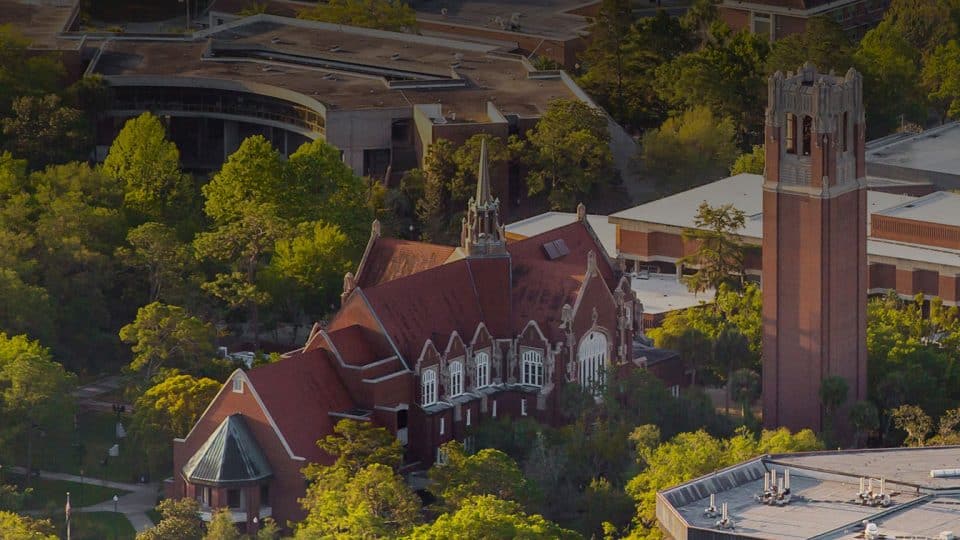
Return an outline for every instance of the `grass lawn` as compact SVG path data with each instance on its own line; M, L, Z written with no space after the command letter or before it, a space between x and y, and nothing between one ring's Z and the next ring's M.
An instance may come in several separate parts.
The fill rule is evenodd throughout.
M135 538L136 532L129 520L122 513L104 512L85 513L73 512L71 518L71 540L131 540ZM65 525L62 509L51 518L61 538L65 538Z
M75 508L92 505L109 500L115 495L123 495L127 492L97 485L66 481L34 478L31 484L33 491L27 503L27 510L43 510L49 507L62 508L66 501L66 492L71 492L71 505ZM11 476L7 480L14 480L22 487L25 478L21 476Z
M38 441L35 461L37 466L43 470L68 473L79 475L82 469L85 476L123 482L136 482L143 473L147 472L141 453L134 448L130 437L119 439L120 457L107 457L107 450L117 442L116 431L117 418L114 413L88 412L79 414L76 433L69 434L67 440L50 440ZM120 418L125 428L130 429L130 415L124 415Z

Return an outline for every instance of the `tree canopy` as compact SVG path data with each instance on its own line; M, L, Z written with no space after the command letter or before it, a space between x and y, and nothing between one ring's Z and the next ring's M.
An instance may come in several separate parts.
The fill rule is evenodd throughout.
M299 18L309 19L345 25L394 31L416 31L416 15L413 9L405 2L401 0L330 0L324 4L301 10L298 14Z
M679 191L721 178L726 174L738 153L736 145L736 129L733 121L725 117L717 118L708 107L700 106L685 111L679 116L668 118L659 128L649 130L643 135L641 156L647 171L672 191Z

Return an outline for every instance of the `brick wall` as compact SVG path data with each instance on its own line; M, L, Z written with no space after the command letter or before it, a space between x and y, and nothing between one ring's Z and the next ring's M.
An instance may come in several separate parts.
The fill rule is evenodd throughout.
M871 222L871 237L955 249L960 249L960 227L881 215L873 215Z

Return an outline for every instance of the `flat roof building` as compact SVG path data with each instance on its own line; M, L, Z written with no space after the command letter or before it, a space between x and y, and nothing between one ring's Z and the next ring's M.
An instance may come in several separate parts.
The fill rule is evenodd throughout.
M869 176L887 179L892 181L909 182L921 185L932 185L939 189L960 189L960 155L956 151L960 146L960 122L953 122L918 133L898 133L867 143L865 155L867 172Z
M960 447L937 447L839 451L767 455L721 470L657 493L657 516L660 526L670 538L690 540L712 538L738 539L745 538L848 540L868 538L955 538L944 533L960 530L960 476L933 477L941 472L960 469ZM728 522L721 524L723 504L727 509ZM711 498L716 511L711 511Z

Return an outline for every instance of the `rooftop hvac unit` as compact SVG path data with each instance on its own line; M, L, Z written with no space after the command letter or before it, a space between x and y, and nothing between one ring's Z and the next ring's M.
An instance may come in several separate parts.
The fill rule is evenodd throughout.
M876 540L882 537L879 528L879 527L876 523L868 522L865 527L864 532L864 537L868 540Z
M956 535L952 532L954 531L941 531L938 536L938 540L956 540Z
M934 469L930 470L930 478L947 478L960 477L960 469L954 468L949 469Z

